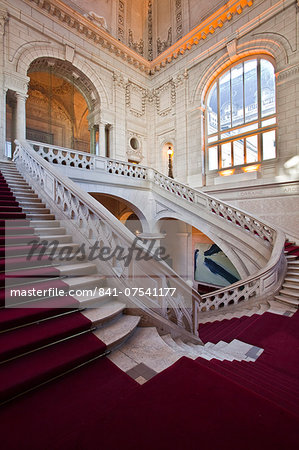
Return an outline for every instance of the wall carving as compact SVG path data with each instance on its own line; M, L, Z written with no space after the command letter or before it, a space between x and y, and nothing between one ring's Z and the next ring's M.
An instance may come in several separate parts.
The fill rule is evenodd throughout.
M151 61L153 60L153 18L152 1L150 0L148 2L148 60Z
M143 158L142 147L142 143L143 137L140 135L132 131L129 131L128 136L127 151L127 155L128 159L137 162L141 162ZM133 146L131 143L132 140L137 143Z
M125 80L122 74L114 72L113 75L113 80L114 84L118 87L125 88L126 84Z
M199 44L202 39L206 39L209 34L214 32L237 14L241 14L246 7L251 7L254 1L236 0L233 4L229 2L222 8L221 12L216 21L211 17L210 21L205 21L198 25L181 45L169 52L163 60L154 60L153 41L153 4L152 0L148 0L148 8L147 17L148 21L147 60L140 55L133 56L132 54L126 51L126 47L121 42L125 42L125 0L119 0L118 7L118 16L117 33L119 44L115 41L111 41L111 36L103 28L93 25L95 24L82 16L82 20L72 15L72 10L62 3L55 0L26 0L33 8L42 10L48 15L52 16L55 22L61 22L63 27L68 27L80 34L83 35L83 39L87 39L115 55L141 71L148 74L152 74L162 69L194 46ZM183 36L183 15L182 0L175 0L175 21L174 40L180 40ZM278 2L273 8L271 14L278 14L286 5L282 2ZM269 19L267 11L255 19L261 23ZM253 20L242 33L247 33L256 26Z
M280 82L288 78L295 77L293 76L298 76L299 72L299 64L297 64L278 73L277 80L279 82Z
M0 11L0 35L4 35L5 29L5 25L8 21L8 14L6 10L2 9Z
M163 41L158 37L157 42L157 53L158 55L164 52L167 48L171 46L172 42L172 27L170 27L168 31L168 33L167 40Z
M134 42L132 30L129 30L129 37L128 44L130 48L131 48L142 56L144 55L144 42L142 38L141 38L139 42Z
M124 42L125 38L125 4L123 0L119 0L118 5L118 9L117 28L117 35L119 41Z
M173 81L169 81L160 87L155 90L155 94L156 102L157 113L161 116L165 116L169 114L174 106L175 106L176 100L176 94L175 85Z
M145 113L146 101L147 97L147 93L146 89L143 88L135 84L136 83L129 82L126 86L125 96L126 100L126 105L130 112L137 117L142 117Z
M181 39L183 35L182 16L183 16L182 11L182 0L176 0L175 3L175 11L176 29L176 40L177 40Z

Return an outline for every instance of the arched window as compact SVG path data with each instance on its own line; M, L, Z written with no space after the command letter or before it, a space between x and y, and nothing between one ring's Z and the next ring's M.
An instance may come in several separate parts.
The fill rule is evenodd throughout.
M213 84L210 89L207 97L206 130L207 172L218 171L234 168L249 171L263 161L272 159L276 157L276 114L275 81L274 67L269 60L260 58L246 60L233 66L222 74ZM233 173L232 169L227 173Z

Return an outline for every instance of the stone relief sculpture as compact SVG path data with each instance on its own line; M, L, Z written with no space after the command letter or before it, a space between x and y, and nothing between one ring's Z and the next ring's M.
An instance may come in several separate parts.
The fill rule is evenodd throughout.
M157 43L157 53L158 55L165 51L167 48L171 46L172 42L172 27L170 27L168 31L167 41L161 41L161 40L158 36Z
M141 38L139 42L134 42L132 30L129 30L129 38L128 43L129 47L138 53L142 56L144 55L144 42L142 38Z
M92 11L91 10L88 14L84 14L86 15L84 16L93 22L98 26L107 30L107 24L106 20L103 16L99 16L99 15Z

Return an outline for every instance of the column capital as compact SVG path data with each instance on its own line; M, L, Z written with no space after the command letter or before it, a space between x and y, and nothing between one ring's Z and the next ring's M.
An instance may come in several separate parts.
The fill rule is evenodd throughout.
M28 94L25 94L21 92L16 91L15 94L18 102L18 100L21 100L26 101L29 96Z
M4 86L5 88L16 92L21 94L27 94L28 90L28 87L30 79L28 76L23 76L17 73L4 72Z

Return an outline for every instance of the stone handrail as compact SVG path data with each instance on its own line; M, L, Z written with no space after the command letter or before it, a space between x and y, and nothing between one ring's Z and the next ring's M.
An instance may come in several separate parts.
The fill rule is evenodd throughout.
M87 169L94 169L95 163L94 165L95 155L88 154L88 153L57 146L33 141L27 141L34 149L37 153L47 161L54 164L61 164L67 166L80 168Z
M104 162L105 171L110 174L138 179L151 181L163 190L175 195L181 199L196 205L197 204L204 206L211 212L231 225L233 224L256 237L260 238L264 241L273 245L275 230L260 220L241 210L234 207L207 194L189 187L166 176L154 169L141 165L88 154L83 152L37 142L28 141L39 155L50 162L64 165L74 167L96 170L98 161Z
M119 248L130 249L135 245L135 249L140 249L146 252L146 247L140 242L136 242L136 237L97 201L46 161L34 151L27 141L16 141L16 150L14 154L14 160L18 168L30 184L35 185L44 201L57 209L67 221L74 223L78 232L75 239L87 240L90 246L96 241L113 249ZM143 260L139 261L133 258L128 266L123 262L112 258L104 262L102 268L110 276L111 280L117 278L117 281L123 289L128 288L132 290L132 295L128 296L134 307L138 306L147 312L154 312L155 321L164 320L164 324L170 322L179 328L180 332L184 331L197 336L197 324L193 320L193 311L195 302L201 303L201 297L163 261L157 261L154 257L149 261ZM135 299L133 293L135 287L155 289L175 289L175 294L168 293L163 296L155 297L151 293Z
M266 296L277 290L286 268L286 263L283 252L285 237L284 233L274 228L244 211L240 210L203 192L193 189L162 174L156 170L148 167L102 157L96 155L94 165L90 168L95 170L99 167L104 167L105 172L115 175L136 178L152 183L160 189L169 193L190 204L197 205L204 208L227 224L236 226L243 232L249 234L271 249L271 256L266 266L256 274L229 286L198 298L193 293L193 320L196 325L199 312L217 309L248 300L254 297Z

